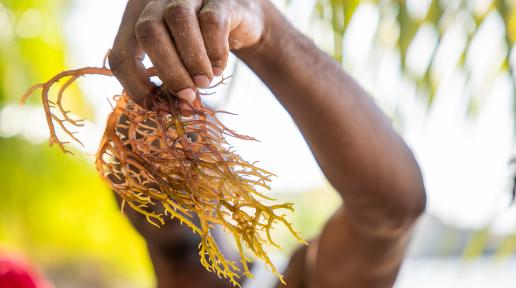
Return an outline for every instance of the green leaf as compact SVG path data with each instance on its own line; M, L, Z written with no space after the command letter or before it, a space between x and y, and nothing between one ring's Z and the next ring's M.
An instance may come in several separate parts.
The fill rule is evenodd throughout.
M397 20L398 22L400 34L397 42L398 48L400 49L401 63L404 70L406 67L406 58L408 49L413 39L420 27L420 23L411 18L408 12L406 1L402 0L399 3L399 7Z
M463 252L463 257L467 260L471 260L479 257L485 250L487 246L490 234L490 228L485 228L481 230L474 233L470 238Z

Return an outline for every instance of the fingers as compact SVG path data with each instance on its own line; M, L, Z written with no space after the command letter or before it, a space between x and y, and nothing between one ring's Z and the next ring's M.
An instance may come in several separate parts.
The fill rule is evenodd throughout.
M134 26L145 4L144 1L136 0L131 0L128 3L117 35L114 42L113 48L108 57L110 68L115 76L135 101L140 104L143 103L144 98L151 93L154 85L150 81L146 74L145 68L141 61L143 57L143 52L138 46L134 33Z
M112 71L128 92L138 103L142 103L144 98L152 92L153 86L141 62L144 52L148 55L165 86L177 96L192 104L197 97L196 87L203 88L209 87L214 75L220 76L226 66L229 53L230 21L229 17L230 2L221 0L199 0L153 0L149 1L135 0L130 0L123 18L121 26L112 51L109 57L109 61Z
M138 21L135 27L135 33L139 44L148 56L158 72L159 77L167 88L180 98L192 103L196 97L195 86L189 74L183 64L170 36L163 20L163 11L169 1L161 0L155 0L149 2L142 12Z
M206 2L202 9L198 12L198 18L206 51L211 63L214 75L221 76L224 69L226 67L229 54L229 43L230 25L229 12L230 8L228 2L223 0L212 0Z
M197 12L202 4L202 0L192 0L188 1L180 0L173 0L167 5L163 16L173 38L177 51L181 58L182 62L194 81L197 87L202 88L208 88L213 77L210 60L205 49L203 38L197 17Z

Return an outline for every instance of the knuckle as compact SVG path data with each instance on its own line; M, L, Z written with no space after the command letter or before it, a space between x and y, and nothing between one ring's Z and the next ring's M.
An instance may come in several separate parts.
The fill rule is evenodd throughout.
M224 44L213 44L212 42L212 45L206 45L206 49L207 53L213 67L214 66L224 68L226 65L227 60L229 56L229 49L228 45Z
M161 73L160 76L161 79L166 86L173 91L177 91L190 87L194 87L194 86L189 75L186 71L182 71L178 68L175 73Z
M207 51L209 55L212 60L217 61L224 61L227 57L229 53L229 49L226 47L219 45L218 45L211 47L207 48Z
M187 88L196 86L192 84L190 79L186 77L177 77L175 78L170 80L168 86L174 91L179 91L184 89Z
M130 55L122 50L112 50L109 55L108 57L108 61L110 68L115 75L119 75L122 70L125 70L122 68L126 65L127 61L130 57Z
M190 88L195 87L189 75L182 75L184 76L174 77L174 79L170 79L170 88L174 91L178 91L182 90L186 88Z
M199 22L203 25L208 25L225 26L227 23L227 19L219 12L211 9L207 9L200 12L198 16L199 18Z
M141 40L152 39L160 36L163 32L163 30L160 22L154 19L148 18L144 19L140 19L137 23L135 27L135 32L137 37L141 42Z
M179 2L174 2L168 5L165 10L164 15L165 21L171 25L183 24L188 22L192 20L195 15L190 8L186 3L182 1L177 1Z

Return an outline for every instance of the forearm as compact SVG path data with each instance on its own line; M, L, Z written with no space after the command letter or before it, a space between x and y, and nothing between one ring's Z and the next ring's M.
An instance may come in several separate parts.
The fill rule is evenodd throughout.
M380 219L387 214L407 216L413 210L417 215L424 206L424 190L418 166L410 151L392 127L388 119L355 81L344 72L338 63L322 52L308 39L296 30L273 8L268 8L267 30L259 45L236 53L267 85L292 116L306 139L322 169L331 183L342 195L352 215L362 220L373 221Z

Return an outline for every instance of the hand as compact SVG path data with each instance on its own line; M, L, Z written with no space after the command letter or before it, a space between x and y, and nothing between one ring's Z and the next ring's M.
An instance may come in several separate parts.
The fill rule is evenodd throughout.
M191 103L196 97L196 88L208 88L214 76L221 76L226 65L230 50L248 48L259 43L264 33L264 4L266 0L129 0L112 50L109 56L109 64L114 74L128 92L137 102L142 103L144 98L152 92L153 85L145 68L141 61L146 53L149 57L164 85L178 97Z

